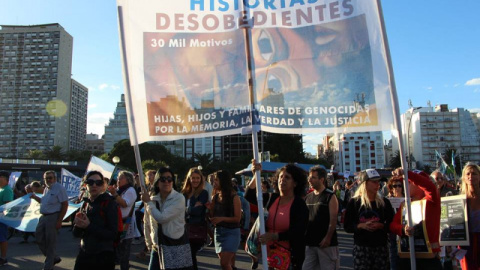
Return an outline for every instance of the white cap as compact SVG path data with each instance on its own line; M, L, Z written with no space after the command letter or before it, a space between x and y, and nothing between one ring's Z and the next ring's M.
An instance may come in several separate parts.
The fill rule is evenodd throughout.
M374 169L367 169L366 171L368 178L367 180L380 180L381 177L380 176L378 172Z

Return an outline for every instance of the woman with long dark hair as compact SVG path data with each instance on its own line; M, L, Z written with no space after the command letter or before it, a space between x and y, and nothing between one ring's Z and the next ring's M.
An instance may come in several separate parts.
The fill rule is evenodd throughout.
M263 203L268 211L268 218L266 224L266 233L259 237L260 243L267 244L267 248L270 254L275 253L274 249L287 249L290 253L290 268L295 270L301 269L305 258L305 233L308 220L309 211L303 199L306 191L307 176L305 171L299 167L293 164L288 164L278 170L275 176L278 181L278 185L279 193L263 194ZM257 204L256 193L256 181L252 180L249 184L244 197L251 203ZM253 159L252 164L252 171L261 170L261 163L256 163Z
M215 250L220 260L220 265L223 270L229 270L234 269L235 261L235 254L239 246L241 238L240 226L241 214L241 203L239 198L232 185L230 173L223 171L218 171L214 173L214 188L220 191L214 195L209 207L210 220L215 228L214 234Z

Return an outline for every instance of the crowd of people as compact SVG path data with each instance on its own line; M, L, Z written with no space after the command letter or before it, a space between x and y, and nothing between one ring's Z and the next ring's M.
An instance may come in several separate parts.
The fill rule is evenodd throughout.
M196 255L206 245L213 245L219 260L219 268L227 270L235 269L235 255L239 248L246 249L252 260L251 269L257 269L260 258L259 244L266 245L269 268L287 270L340 269L340 255L338 247L337 229L342 226L347 233L353 233L354 243L352 252L354 269L410 269L408 237L415 236L416 263L417 269L453 269L456 251L462 250L466 254L458 260L462 269L480 269L480 166L468 162L463 169L459 189L448 183L445 175L438 171L430 173L408 171L407 178L412 205L419 202L424 212L423 220L410 228L406 222L404 206L405 186L404 171L400 168L393 171L389 179L383 179L375 169L362 170L354 180L329 182L326 170L316 165L306 172L294 164L288 164L278 170L270 180L261 180L263 205L258 206L255 171L262 171L261 164L252 160L252 171L254 176L243 189L227 171L218 171L206 177L199 168L190 168L178 192L175 187L175 173L168 167L146 171L144 186L140 185L138 178L126 171L121 171L114 183L97 171L90 171L83 177L82 206L73 217L73 236L80 238L80 247L73 269L114 269L117 263L122 270L129 269L130 248L133 241L144 245L137 258L151 257L147 269L198 269ZM34 235L40 250L45 257L44 269L51 269L62 260L56 253L56 236L67 211L68 201L65 189L57 180L55 171L46 171L44 175L45 188L36 182L25 187L25 192L40 204L41 216ZM440 247L441 196L465 194L468 220L469 245ZM13 200L14 193L8 184L9 173L1 171L0 176L0 205ZM6 226L0 223L0 265L7 263L7 251ZM264 207L265 234L257 234L259 222L258 207ZM135 203L138 199L142 201L141 207L135 211ZM44 193L41 198L35 193Z

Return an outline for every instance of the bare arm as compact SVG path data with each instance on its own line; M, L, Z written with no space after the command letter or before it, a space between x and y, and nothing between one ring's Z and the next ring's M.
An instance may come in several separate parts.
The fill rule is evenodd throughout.
M330 217L329 223L329 227L327 233L320 243L320 248L324 248L330 246L331 239L336 229L338 211L338 207L339 207L338 201L335 195L333 194L331 200L330 198L329 207L329 219Z

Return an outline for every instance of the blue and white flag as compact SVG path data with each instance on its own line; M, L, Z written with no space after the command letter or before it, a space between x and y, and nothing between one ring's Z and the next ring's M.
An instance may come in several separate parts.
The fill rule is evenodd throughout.
M16 183L19 179L21 175L21 172L13 172L10 174L9 181L9 185L13 190L14 188Z
M439 166L439 170L442 174L446 174L445 173L448 167L448 165L444 160L440 153L436 150L435 149L435 153L437 161L437 166Z
M20 231L31 232L35 232L36 227L39 219L41 215L40 212L40 204L34 200L30 198L31 194L28 194L13 201L6 204L0 206L0 222L8 226L16 229ZM65 218L69 216L81 206L82 203L78 204L69 203L69 204ZM35 194L39 197L44 196L41 194Z
M83 179L73 174L67 170L63 168L62 167L61 174L61 184L65 187L67 194L68 197L70 198L74 197L78 197L80 192L80 187L82 180Z

